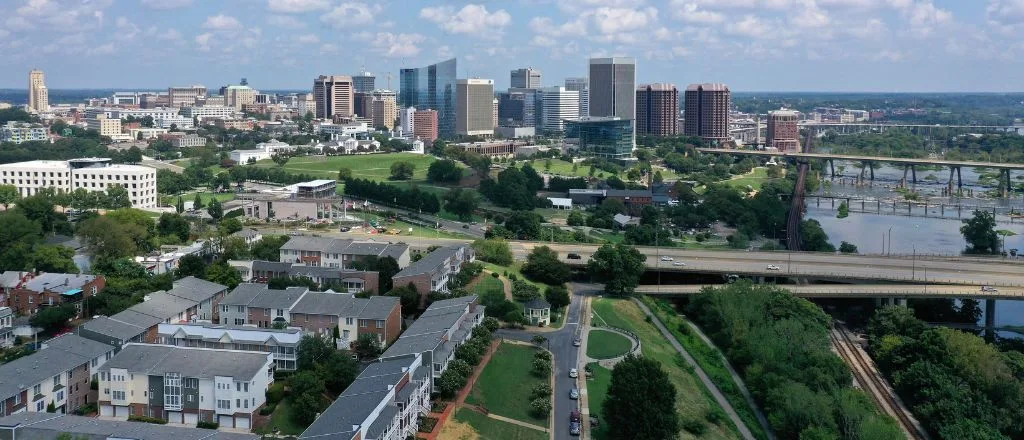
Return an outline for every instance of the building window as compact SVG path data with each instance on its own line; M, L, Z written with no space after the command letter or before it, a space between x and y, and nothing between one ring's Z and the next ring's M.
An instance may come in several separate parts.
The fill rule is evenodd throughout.
M45 403L44 400L41 400L36 403L36 412L40 412L44 411L45 407Z
M222 400L218 399L217 402L217 409L222 409L229 410L231 409L230 400Z
M355 318L346 318L346 325L353 325L353 319Z
M116 391L112 391L112 399L115 400L125 400L125 392L123 391L118 391L114 390Z
M359 326L363 328L366 328L368 325L368 321L366 320L360 320L359 322Z
M61 384L61 375L57 375L53 377L53 382L54 386L57 386Z

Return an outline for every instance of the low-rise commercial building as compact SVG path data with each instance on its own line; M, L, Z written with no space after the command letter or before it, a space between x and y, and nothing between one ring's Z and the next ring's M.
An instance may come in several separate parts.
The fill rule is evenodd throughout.
M281 247L279 260L283 262L292 262L315 266L343 268L353 268L352 263L356 261L365 261L370 258L393 257L401 269L410 265L409 246L404 243L393 243L359 242L349 239L341 239L303 236L297 236L292 238Z
M188 134L188 135L176 137L171 140L172 146L176 148L192 148L205 146L208 138L199 136L195 134Z
M17 187L22 198L37 194L41 188L51 188L57 191L70 192L82 188L91 191L105 191L113 185L120 185L127 189L133 208L152 208L157 206L156 170L145 166L112 164L110 158L82 158L62 161L38 160L0 165L0 184L9 184Z
M298 344L303 334L301 329L293 327L282 329L264 329L247 326L230 326L219 324L186 324L160 323L157 332L158 338L157 343L182 347L203 348L260 352L272 354L276 368L285 371L292 371L296 369Z
M578 149L582 153L612 159L626 159L632 156L633 144L633 121L616 117L589 117L565 121L565 141L567 146Z
M258 436L252 434L234 433L193 427L173 426L102 419L91 417L60 414L23 412L0 418L0 438L13 439L58 440L68 438L92 440L111 440L115 439L150 440L259 440Z
M110 118L105 115L101 114L93 118L86 119L87 129L97 131L101 136L105 136L113 138L122 134L121 125L121 120L116 118Z
M265 402L265 393L274 380L273 355L269 353L142 344L128 344L99 369L99 408L101 416L125 420L131 415L159 418L175 424L195 425L200 421L217 423L223 428L251 429L253 418Z
M65 334L44 342L39 350L32 354L0 365L0 415L5 416L21 412L45 412L51 403L58 414L71 412L86 404L96 402L96 393L91 391L91 381L96 379L93 375L113 356L114 347L72 334Z
M460 272L463 264L475 261L475 251L471 246L463 244L443 247L435 250L394 275L392 283L396 286L405 286L410 283L414 285L423 298L431 291L445 292L449 291L448 283Z

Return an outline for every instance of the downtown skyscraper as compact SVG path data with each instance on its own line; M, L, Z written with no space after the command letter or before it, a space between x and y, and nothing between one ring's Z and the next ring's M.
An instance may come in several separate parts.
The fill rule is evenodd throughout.
M589 115L600 117L617 117L621 119L631 120L635 119L635 108L636 68L635 59L630 57L617 57L615 58L591 58L589 64Z
M35 112L45 112L49 110L48 95L48 90L45 84L45 76L43 70L31 70L29 77L29 86L28 90L29 106L29 110Z
M354 102L353 79L349 76L326 76L322 75L314 80L313 94L316 102L316 117L322 119L330 119L336 115L348 117L354 115Z
M451 137L455 135L456 129L456 83L457 65L456 58L419 68L404 68L400 70L400 83L399 98L401 107L414 107L420 110L432 109L438 111L438 134L442 137Z

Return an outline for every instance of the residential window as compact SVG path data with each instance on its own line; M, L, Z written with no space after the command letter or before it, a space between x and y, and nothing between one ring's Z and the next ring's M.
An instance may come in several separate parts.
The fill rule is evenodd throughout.
M40 395L41 393L41 384L38 384L33 387L33 395Z
M61 383L61 375L57 375L53 377L53 382L54 386L60 385Z
M64 400L64 390L60 390L59 392L58 390L56 397L56 401L60 401Z
M368 326L368 324L367 320L360 320L359 322L359 326L364 328Z
M41 400L36 403L36 412L40 412L44 411L45 407L45 401L43 400Z
M377 320L376 323L376 328L379 329L383 329L385 321L383 320Z
M116 390L112 392L112 399L115 400L125 400L125 392L123 391L116 391Z
M346 325L353 325L353 322L354 318L346 318Z

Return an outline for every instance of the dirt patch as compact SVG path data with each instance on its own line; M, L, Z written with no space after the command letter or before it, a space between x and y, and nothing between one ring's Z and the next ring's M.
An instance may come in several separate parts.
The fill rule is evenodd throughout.
M472 426L467 423L456 420L453 417L446 422L442 430L437 437L438 440L478 440L480 439L479 435Z

